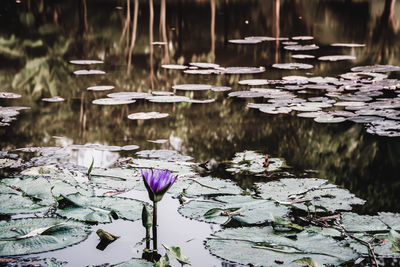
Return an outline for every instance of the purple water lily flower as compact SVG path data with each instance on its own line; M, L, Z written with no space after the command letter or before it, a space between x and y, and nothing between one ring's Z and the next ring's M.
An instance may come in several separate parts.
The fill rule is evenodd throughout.
M172 175L169 170L165 170L153 169L155 170L147 169L142 169L141 172L144 183L147 190L150 198L153 202L157 202L161 200L163 196L169 189L176 180L177 176Z

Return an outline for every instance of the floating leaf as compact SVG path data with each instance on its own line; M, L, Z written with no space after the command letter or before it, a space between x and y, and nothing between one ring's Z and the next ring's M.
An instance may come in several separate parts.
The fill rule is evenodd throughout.
M23 196L19 191L11 189L11 188L4 185L5 184L0 184L0 201L2 204L0 207L0 214L15 214L32 213L41 212L46 210L49 208L44 206L36 204L32 199Z
M273 64L272 67L280 69L294 70L297 69L309 69L313 68L313 65L301 63L275 63L277 64Z
M316 57L314 55L302 54L294 54L290 57L297 59L312 59Z
M107 97L113 98L126 99L144 99L152 96L151 94L142 92L115 92L117 93L113 93L107 94Z
M19 94L8 92L0 92L0 100L1 98L6 99L14 99L19 98L22 96Z
M332 115L328 114L322 114L324 115L320 115L314 118L314 121L320 123L338 123L346 121L346 118L342 117L336 117Z
M295 36L291 38L291 39L295 40L299 40L303 41L308 40L312 40L315 38L312 36Z
M294 261L310 257L317 263L331 265L337 265L351 260L357 257L351 248L343 246L342 243L324 235L303 231L296 235L294 239L275 233L272 227L247 227L245 228L227 229L217 232L210 238L206 239L206 246L212 254L227 260L245 265L262 266L281 266L282 262L286 266L299 266Z
M173 247L175 246L169 247L163 245L164 247L170 255L174 256L182 266L185 265L191 265L190 259L186 257L181 254L181 251L179 247Z
M348 191L349 190L338 188L335 184L330 184L327 180L314 178L307 178L303 179L282 179L278 181L270 182L262 184L259 184L259 191L262 198L275 200L281 203L286 203L291 204L297 208L308 211L308 207L304 203L304 201L311 201L315 208L320 207L332 212L339 210L350 210L352 209L351 205L360 205L365 203L365 201L358 198Z
M220 92L229 91L233 88L225 86L221 86L219 87L212 87L211 90L216 92Z
M187 161L193 159L191 156L183 155L179 153L179 152L175 150L161 149L154 149L152 150L143 150L136 153L136 155L137 155L144 158L156 158L164 160L173 161Z
M265 68L263 67L227 67L223 72L223 73L228 74L252 74L265 72Z
M298 45L284 46L284 49L291 51L302 51L315 50L319 49L319 46L318 46L314 44L310 45Z
M236 153L234 158L232 160L230 166L227 170L228 172L241 173L254 173L252 174L262 173L266 171L276 171L284 166L284 160L277 158L268 158L269 165L266 168L265 164L266 160L266 156L260 154L253 151L245 151Z
M238 44L256 44L261 42L262 41L258 39L254 39L255 38L251 39L234 39L228 40L229 43Z
M101 75L106 73L105 71L97 70L78 70L73 72L75 73L73 74L78 75Z
M282 217L287 216L290 209L282 205L278 205L273 201L260 199L256 199L250 196L236 195L234 196L224 196L216 197L215 200L201 200L191 201L179 208L179 212L184 216L201 221L212 223L224 224L233 219L244 224L260 224L273 221L275 216Z
M72 60L68 62L72 63L70 64L84 65L101 64L105 62L98 60Z
M331 55L329 56L322 56L318 58L319 60L324 61L334 61L351 60L355 60L356 58L355 56L345 55Z
M295 260L292 262L303 266L312 267L319 267L323 266L313 260L311 257L306 257L301 259Z
M57 218L27 218L0 222L0 256L24 255L27 254L38 253L63 248L80 242L86 239L89 233L89 231L86 225L78 222L67 221ZM37 231L40 229L46 229L43 231ZM20 238L25 235L27 238Z
M115 214L120 218L133 221L141 219L141 215L143 204L144 202L138 200L118 197L94 197L96 196L88 197L77 193L64 196L64 198L59 205L56 212L61 216L87 222L97 222L102 223L111 222L111 217Z
M385 72L400 71L400 66L386 65L374 65L370 66L362 66L354 67L350 70L352 71L357 72Z
M346 212L342 213L342 223L347 232L378 232L387 231L389 230L388 226L383 223L378 216L363 215L359 215L351 212Z
M238 82L239 84L244 85L257 86L261 85L265 85L269 83L268 80L264 79L251 79L249 80L242 80Z
M115 98L99 98L101 99L96 99L92 101L93 104L102 105L118 105L131 104L136 102L136 100L127 99Z
M208 90L212 88L212 86L211 85L203 84L183 84L179 85L176 85L172 86L173 89L178 90L184 90L195 91Z
M87 90L98 91L105 91L114 89L116 87L109 85L102 85L100 86L92 86L87 88Z
M128 119L135 120L140 120L155 119L159 119L164 118L169 116L169 114L168 113L150 112L140 112L138 113L133 113L128 115Z
M65 99L61 97L57 96L50 98L42 98L42 101L49 102L61 102L65 101Z
M190 62L192 63L188 63L192 66L194 66L200 68L207 68L205 69L212 68L217 68L221 65L213 63L199 62Z
M174 64L165 64L161 65L162 68L176 70L183 70L188 68L187 66Z
M346 47L351 48L364 47L365 45L365 44L349 43L332 43L331 46L338 47Z
M186 102L190 100L190 98L183 96L177 96L169 95L167 96L154 96L146 98L148 101L158 103L171 103Z

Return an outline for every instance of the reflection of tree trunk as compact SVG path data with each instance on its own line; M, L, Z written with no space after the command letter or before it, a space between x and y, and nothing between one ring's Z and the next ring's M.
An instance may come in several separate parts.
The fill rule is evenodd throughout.
M228 41L229 22L229 13L230 15L229 8L229 0L225 0L224 3L224 45L225 47Z
M139 4L139 0L135 0L134 9L133 27L132 32L131 42L129 50L128 59L127 74L128 74L130 69L132 60L132 56L135 44L136 38L137 24L138 14Z
M86 116L86 105L85 92L82 92L81 97L80 115L79 121L80 123L80 128L79 135L84 138L86 131L86 121L87 123Z
M161 0L160 15L160 22L159 27L160 31L162 34L162 39L164 43L165 41L165 48L164 63L168 63L169 61L169 54L168 43L166 25L166 2L165 0Z
M86 0L82 0L80 1L79 10L79 32L82 36L88 32L87 12L87 9Z
M211 36L211 51L213 58L215 55L215 23L216 9L215 0L211 0L211 30L210 28Z
M182 6L182 0L179 0L178 5L178 37L177 35L178 41L178 45L177 54L180 55L183 53L183 18L182 11L183 13Z
M384 25L394 33L397 31L397 22L394 17L395 13L395 4L396 0L386 0L384 10L382 14L381 19L382 26Z
M153 44L153 33L154 15L153 0L149 0L149 38L150 56L150 73L151 89L154 90L154 83L153 79L154 79L153 60L154 53Z
M119 44L119 46L121 46L124 38L125 38L126 33L129 32L130 18L130 0L126 0L127 3L126 6L127 11L126 16L125 22L120 39ZM129 41L129 36L127 39L128 43Z
M274 20L273 27L274 25L273 33L274 31L274 37L278 39L276 41L275 54L275 63L278 63L279 61L279 42L278 38L280 37L280 0L274 0L273 7L274 12L273 16Z

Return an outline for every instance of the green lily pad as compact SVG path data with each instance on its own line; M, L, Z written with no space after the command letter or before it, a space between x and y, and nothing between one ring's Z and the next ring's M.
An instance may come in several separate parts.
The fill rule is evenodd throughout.
M259 173L276 171L283 167L285 163L282 159L276 158L268 158L269 162L268 167L264 166L266 156L253 151L246 151L240 152L235 154L235 156L232 160L229 168L225 169L229 172L246 174L244 173L250 173L255 174Z
M141 219L142 211L144 202L138 200L118 197L100 197L96 196L88 197L77 193L64 196L64 200L60 201L56 213L61 216L87 222L95 222L104 223L111 222L111 217L116 215L120 218L133 221Z
M329 184L327 180L314 178L306 178L304 179L283 179L276 181L263 184L259 184L259 189L261 197L267 199L272 199L282 203L291 204L297 208L308 211L308 206L304 203L310 201L314 205L314 209L318 210L334 212L338 210L351 210L353 205L360 205L365 203L365 201L357 197L345 189L338 188L335 184Z
M128 115L128 119L135 120L140 120L155 119L159 119L164 118L169 116L169 114L168 113L152 112L140 112L138 113L133 113Z
M211 223L224 224L233 219L245 224L260 224L273 221L274 216L282 217L287 215L290 209L287 207L282 205L278 205L273 201L261 199L256 199L250 196L240 195L234 196L224 196L216 197L215 200L201 200L191 201L179 208L179 212L184 216L194 219Z
M300 260L306 257L310 257L314 261L323 264L332 265L336 266L344 262L349 261L357 257L351 248L343 246L342 243L324 235L302 231L293 238L285 237L274 232L273 227L251 227L231 229L227 229L217 232L210 238L206 239L206 246L212 254L230 261L242 264L256 266L272 266L298 266L294 261Z
M389 231L389 230L388 226L381 221L379 217L380 216L360 215L350 212L344 212L346 213L342 213L342 223L347 232L376 232Z
M67 221L57 218L27 218L0 222L0 256L11 256L38 253L62 248L76 244L86 239L90 232L87 225L77 222Z
M386 233L380 234L371 235L367 234L355 234L354 236L362 240L371 244L374 250L375 255L378 256L383 257L400 258L400 252L398 247L400 240L400 234L396 231L392 230ZM369 251L367 246L355 240L349 240L349 246L357 252L361 254L368 255Z
M125 262L120 263L115 265L110 265L113 267L133 267L131 266L140 267L153 267L154 265L154 263L152 263L146 260L142 259L133 258Z
M141 158L133 159L133 158L127 163L128 167L135 168L146 168L163 169L167 169L176 174L178 174L178 178L187 177L192 177L196 175L197 174L193 171L192 166L194 166L194 163L183 161L171 161L156 159L139 159Z
M20 192L9 187L2 183L0 185L0 203L3 203L0 207L0 214L15 214L32 213L44 211L49 208L47 207L36 204L32 199L23 196Z
M92 170L90 179L91 183L101 188L110 189L123 190L138 189L140 186L140 190L144 190L144 187L141 175L139 170L133 169L112 168L108 169L94 169Z
M7 168L11 166L17 162L17 161L13 159L3 158L4 159L0 159L0 169Z

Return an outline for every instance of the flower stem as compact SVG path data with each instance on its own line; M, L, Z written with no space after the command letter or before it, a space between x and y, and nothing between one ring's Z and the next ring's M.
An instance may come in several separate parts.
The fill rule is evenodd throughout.
M153 250L156 251L157 251L157 202L155 201L153 201L153 226L152 224L153 232Z

